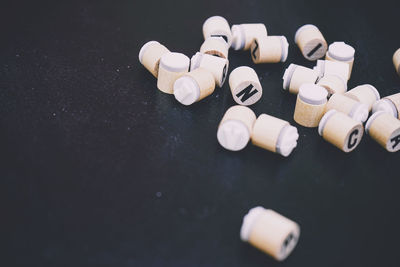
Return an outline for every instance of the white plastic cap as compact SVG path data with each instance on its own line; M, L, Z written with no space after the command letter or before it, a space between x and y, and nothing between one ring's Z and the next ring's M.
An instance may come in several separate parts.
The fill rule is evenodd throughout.
M281 45L282 49L281 62L285 62L286 61L288 56L288 52L289 44L285 36L281 36Z
M144 54L148 47L150 47L152 45L159 44L159 42L155 41L150 41L146 43L142 46L142 47L139 52L139 57L138 55L140 63L142 63L142 59Z
M363 123L367 120L369 112L368 106L366 104L362 103L357 103L348 115L355 120Z
M368 135L369 130L371 126L371 125L376 118L388 112L383 111L379 111L375 113L374 113L368 120L365 126L365 131Z
M199 68L202 58L204 54L203 54L199 52L198 52L194 55L193 55L190 61L190 70L192 71L198 68Z
M276 147L276 151L280 154L286 157L290 155L293 150L297 145L297 142L299 135L296 127L290 125L286 125L281 131L280 135L279 135Z
M199 99L200 93L200 89L197 83L192 77L188 76L182 76L175 81L173 88L173 92L176 99L178 101L184 105L190 105L194 103Z
M327 122L330 117L336 113L337 113L337 111L333 109L331 110L330 110L324 114L325 115L321 118L318 128L318 132L321 137L323 135L323 131Z
M329 56L336 60L341 61L349 61L353 59L354 58L355 50L353 47L343 42L335 42L331 44L330 43L328 50Z
M283 88L284 90L288 90L289 88L291 79L295 70L298 66L299 65L294 64L290 64L288 68L285 71L283 77Z
M206 20L203 24L203 29L205 25L209 23L216 22L220 21L228 24L229 25L227 20L224 17L216 15L217 16L212 16L207 19Z
M171 52L170 52L163 55L160 60L160 67L172 72L179 72L188 71L190 63L190 59L185 55L181 53Z
M296 31L295 36L295 42L297 45L298 39L298 37L300 33L304 30L313 28L319 31L319 30L315 25L309 24L307 24L302 26Z
M244 123L238 120L227 120L220 125L217 132L217 138L219 142L225 149L233 151L237 151L241 150L246 146L250 139L250 135L249 131Z
M310 83L305 83L300 86L299 91L299 96L302 101L311 105L321 105L327 102L328 91L323 87Z
M245 34L242 25L234 25L231 27L232 37L232 42L231 47L235 50L242 50L245 45Z
M370 84L366 84L363 86L365 86L369 87L374 94L376 98L376 101L380 100L380 96L379 92L375 87Z
M398 112L396 107L392 101L384 98L376 102L375 103L372 108L372 112L375 113L380 111L384 111L390 114L396 118L398 117Z
M260 205L249 210L249 212L244 216L243 221L240 232L240 236L241 240L247 242L249 239L252 227L257 218L265 211L265 208L261 207Z

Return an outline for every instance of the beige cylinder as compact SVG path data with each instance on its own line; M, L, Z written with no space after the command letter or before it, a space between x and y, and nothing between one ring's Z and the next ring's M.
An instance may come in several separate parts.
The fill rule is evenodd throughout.
M304 57L309 60L314 61L325 56L327 49L327 44L325 39L322 34L319 30L315 25L308 24L303 26L298 29L295 35L295 42L300 49Z
M224 59L228 59L228 55L229 45L220 37L208 37L203 43L200 48L200 52L204 54L208 54L224 58Z
M246 66L242 66L233 70L230 74L229 79L229 83L232 95L236 103L247 106L255 103L261 98L262 94L262 88L260 83L256 72L251 68Z
M336 61L322 60L317 60L316 66L312 69L316 70L319 74L320 79L321 78L327 75L336 75L340 77L345 81L347 82L348 81L349 73L349 65L343 62Z
M190 59L182 53L169 52L161 57L160 61L158 77L157 84L158 89L164 93L173 94L173 86L175 81L184 74L188 72L189 67L190 63Z
M394 53L393 58L393 63L396 70L399 75L400 75L400 48Z
M174 86L174 90L173 92L176 99L181 103L185 105L190 105L200 100L213 93L215 87L215 83L214 76L207 70L202 68L198 68L182 76L175 81Z
M250 52L253 62L257 64L260 63L272 63L285 62L287 58L289 45L285 36L263 36L261 37L256 37L253 41L251 47Z
M266 114L261 114L257 119L253 127L253 130L251 138L253 144L260 147L265 149L282 155L286 157L290 154L297 145L297 141L299 136L298 133L297 128L292 126L288 122Z
M398 94L394 94L386 97L383 99L387 99L392 102L396 109L397 113L398 120L399 118L400 120L400 93L396 93Z
M400 121L389 114L383 111L378 112L373 114L367 122L366 125L366 133L370 135L371 137L389 152L395 152L400 150Z
M167 48L158 42L156 41L150 41L145 44L144 44L140 50L139 55L139 60L142 65L155 77L157 78L158 76L159 65L161 57L165 54L169 52L170 52Z
M286 259L296 246L300 235L300 228L298 224L272 210L260 207L253 208L244 216L240 234L241 240L249 243L255 247L268 254L279 261Z
M379 111L384 111L388 113L395 118L399 118L399 112L397 109L396 105L390 100L386 98L382 98L382 99L376 102L375 103L372 108L372 113L375 113Z
M376 88L373 86L369 84L365 84L356 87L345 93L345 95L357 101L365 104L368 106L368 110L371 111L373 104L380 99L380 95Z
M267 36L267 30L264 24L258 23L253 23L251 24L242 24L234 25L231 27L232 37L232 42L231 47L236 50L249 50L254 38L259 37Z
M253 111L249 108L244 106L237 105L229 108L224 115L219 125L217 133L217 137L218 141L225 149L233 151L237 151L242 149L246 146L249 141L251 136L254 123L256 119L256 116Z
M331 96L326 106L326 111L332 110L336 110L341 112L347 115L357 121L364 122L365 122L368 117L368 106L365 104L359 102L345 95L336 93Z
M296 103L294 114L294 120L299 124L305 127L317 127L325 111L325 105L326 107L328 93L325 88L314 84L303 84L300 88Z
M197 52L191 59L191 65L189 69L194 70L200 67L206 69L212 73L215 79L216 85L220 87L223 85L226 79L229 65L229 63L228 59L220 58L222 57L213 56L208 54L204 54Z
M329 75L322 77L316 84L323 87L328 91L329 95L329 96L335 94L335 93L344 94L347 90L347 82L346 82L340 77L336 75Z
M351 46L343 42L335 42L331 44L330 44L327 51L325 59L328 60L333 61L337 61L341 62L346 63L349 65L349 73L348 80L350 79L354 62L355 49Z
M301 85L305 83L316 83L319 77L317 72L312 69L301 66L294 64L290 64L288 68L285 71L283 78L283 89L285 90L289 90L290 93L297 94Z
M334 110L330 110L323 116L320 122L318 130L320 136L322 136L325 140L329 142L343 151L347 153L352 151L357 147L361 140L363 135L363 127L361 123L351 118L345 114L341 112Z
M209 38L210 37L221 37L230 47L232 40L232 34L230 29L229 24L226 19L220 16L212 16L205 21L203 25L203 35L205 40Z

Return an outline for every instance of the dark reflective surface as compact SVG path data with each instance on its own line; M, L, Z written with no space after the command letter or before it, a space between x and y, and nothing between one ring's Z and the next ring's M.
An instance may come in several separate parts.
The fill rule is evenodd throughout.
M142 44L155 38L170 49L192 56L203 42L201 28L204 19L217 14L224 16L231 23L265 22L270 35L286 35L290 44L288 61L284 64L253 65L249 52L230 51L230 71L241 64L255 67L263 87L263 99L251 107L257 114L266 113L288 120L293 124L295 97L281 90L283 70L292 62L310 67L315 64L304 59L293 40L296 29L306 23L316 24L329 42L344 41L356 47L356 59L349 87L371 82L383 96L400 91L400 80L392 64L392 54L400 45L397 27L398 6L331 2L248 1L244 3L228 1L196 2L81 1L77 3L55 1L44 4L35 2L6 4L2 8L3 39L0 43L0 111L1 199L4 207L1 218L3 247L0 265L59 266L95 265L122 266L275 266L279 263L239 240L239 232L243 216L250 208L259 205L275 210L300 224L301 234L298 245L282 266L396 266L399 247L399 154L390 154L366 135L353 153L345 154L319 137L317 130L298 126L300 137L298 146L288 159L250 145L239 153L225 151L217 142L216 133L218 124L226 109L234 103L227 84L202 102L186 107L156 89L156 79L138 63L137 55Z

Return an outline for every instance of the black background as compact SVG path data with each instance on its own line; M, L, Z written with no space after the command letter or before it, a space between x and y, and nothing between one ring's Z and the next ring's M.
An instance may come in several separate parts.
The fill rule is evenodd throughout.
M312 23L318 26L328 42L345 41L356 48L356 58L349 88L365 83L372 83L383 96L399 92L400 82L392 63L392 55L400 45L398 30L398 4L342 2L332 1L227 1L89 1L15 2L2 5L0 55L0 160L2 216L0 220L2 247L0 260L3 266L69 266L92 265L121 266L398 266L399 237L399 154L390 154L366 135L355 152L345 154L319 137L316 128L308 129L296 125L293 120L295 97L282 90L282 73L291 62L311 67L315 64L305 60L293 41L295 30L303 24ZM227 152L218 143L216 137L217 126L227 108L235 104L227 83L208 98L189 107L181 105L171 96L157 91L156 80L138 61L139 48L148 40L157 40L172 50L192 56L202 44L202 23L211 15L222 15L232 24L258 22L266 23L269 35L286 35L290 44L288 61L283 64L254 65L248 52L230 50L230 70L241 65L254 66L264 89L262 100L251 107L257 115L265 113L287 120L298 127L300 136L298 146L288 159L250 145L240 152ZM299 223L302 231L298 246L284 263L279 263L238 239L242 219L249 209L258 205L273 209Z

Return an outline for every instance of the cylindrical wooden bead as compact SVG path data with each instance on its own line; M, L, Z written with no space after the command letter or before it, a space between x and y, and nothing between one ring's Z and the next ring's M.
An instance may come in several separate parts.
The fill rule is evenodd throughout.
M326 75L319 80L318 79L317 85L324 87L328 92L329 96L334 94L337 93L342 94L346 92L347 90L347 82L345 81L340 77L336 75Z
M343 62L348 64L349 66L349 75L347 79L349 80L351 76L354 60L355 49L351 46L342 42L335 42L331 44L330 44L325 58L326 60Z
M260 147L265 149L282 155L286 157L290 154L297 145L297 142L299 135L296 127L290 125L289 122L280 119L266 114L261 114L257 119L253 127L253 132L251 138L253 144Z
M345 93L345 95L357 101L365 104L368 106L368 110L371 111L373 104L380 99L380 95L377 89L373 86L369 84L365 84L356 87Z
M396 70L399 75L400 75L400 48L394 53L393 58L393 63Z
M226 43L230 46L232 41L232 35L230 27L226 19L220 16L212 16L205 21L203 25L203 35L205 40L209 38L210 37L222 37Z
M320 86L313 84L304 84L300 87L297 99L294 114L294 120L299 124L305 127L317 127L325 111L325 105L326 107L328 93L326 89Z
M327 44L325 39L322 34L319 30L315 25L308 24L301 27L296 31L295 38L295 43L297 44L305 58L312 61L316 60L325 56L327 49Z
M396 118L400 119L400 93L396 93L398 94L391 95L384 98L376 102L373 106L373 113L374 113L381 110L389 113Z
M264 36L260 37L256 37L253 41L250 51L253 62L257 64L260 63L270 63L285 62L287 58L289 45L285 36Z
M228 59L220 58L222 57L213 56L208 54L204 54L197 52L191 59L191 64L190 68L192 71L200 67L206 69L212 73L214 77L217 86L222 87L226 79L229 65L229 63Z
M355 120L343 113L335 110L330 110L323 116L320 122L318 130L320 137L321 135L324 139L340 149L345 152L350 152L356 148L360 142L362 138L363 134L363 127L361 123Z
M150 41L145 44L144 44L140 50L139 55L139 60L142 65L157 78L158 76L159 65L161 57L165 54L169 52L170 52L167 48L158 42L156 41Z
M378 111L372 115L366 124L366 133L368 134L383 147L390 152L395 152L400 150L400 121L392 116L388 113L383 111Z
M236 50L246 50L250 49L250 47L254 39L254 38L258 37L267 36L267 30L264 24L258 23L254 23L250 24L242 24L234 25L231 27L232 37L232 42L231 47Z
M208 37L203 43L200 48L200 52L206 54L208 54L220 57L227 59L228 57L229 45L220 37Z
M294 64L290 64L288 68L285 71L283 78L283 89L285 90L289 90L290 93L297 94L299 89L302 84L307 83L316 83L319 77L317 72L312 69L301 66Z
M256 116L253 111L249 108L244 106L236 105L228 109L224 115L219 125L217 133L217 137L218 141L225 149L233 151L237 151L242 149L246 146L249 141L251 136L254 123L256 119Z
M242 241L247 242L276 259L276 260L281 261L285 259L294 249L298 241L300 234L300 228L298 224L272 210L261 207L256 207L249 210L249 212L244 216L241 228L240 235Z
M161 57L160 61L158 77L157 85L158 89L165 93L173 94L173 85L176 80L184 74L188 72L189 67L190 63L190 59L182 53L169 52Z
M230 74L229 79L229 83L232 95L236 103L247 106L247 105L251 105L257 102L261 98L262 94L262 87L259 80L256 72L251 68L246 66L242 66L233 70Z
M175 98L181 103L185 105L190 105L200 100L213 93L215 87L215 83L214 76L207 70L202 68L198 68L186 74L185 74L176 80L174 84L173 91Z
M337 61L322 60L318 60L316 65L314 68L319 74L320 79L326 75L336 75L340 77L345 81L347 81L349 76L349 65L346 63L341 62Z
M331 96L326 106L326 111L333 110L333 109L341 112L347 115L357 121L361 122L365 122L368 117L368 106L365 104L359 102L345 95L336 93Z

